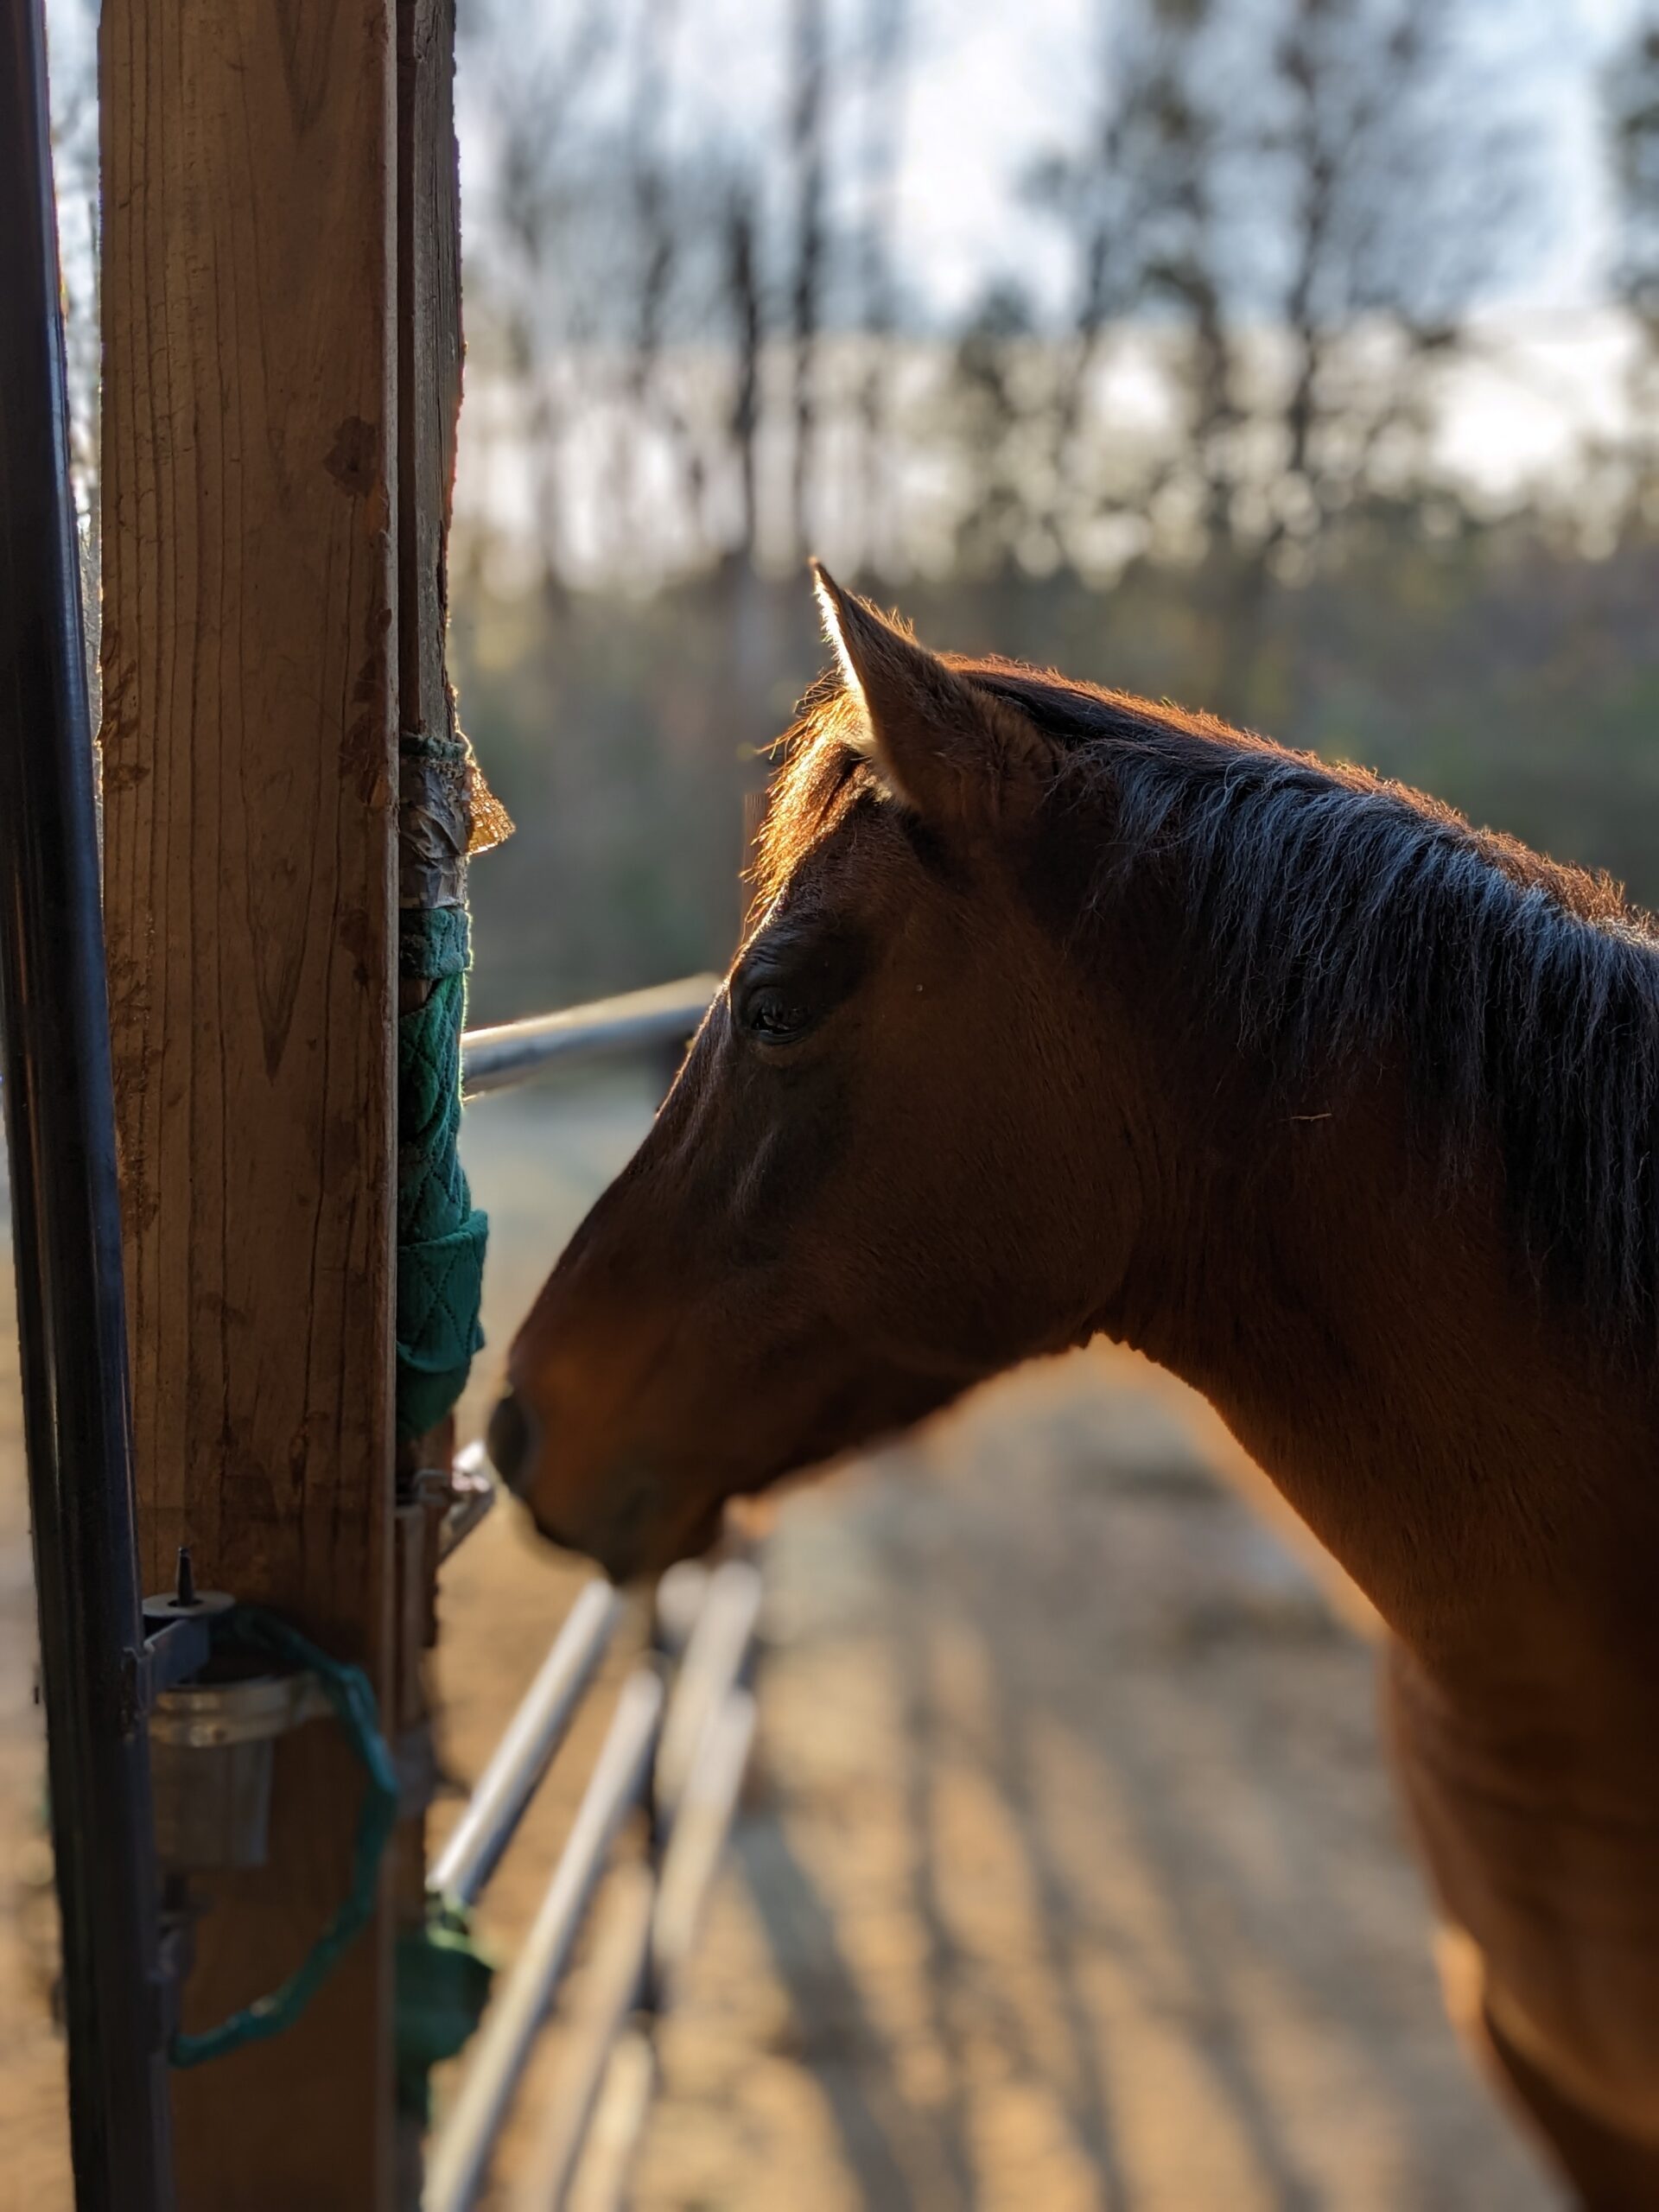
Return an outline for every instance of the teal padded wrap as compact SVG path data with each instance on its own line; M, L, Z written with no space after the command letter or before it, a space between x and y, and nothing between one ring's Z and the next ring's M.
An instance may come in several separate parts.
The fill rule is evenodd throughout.
M460 1054L469 956L468 918L463 907L404 910L400 916L399 974L432 982L425 1003L402 1014L398 1027L397 1108L398 1111L397 1336L397 1426L400 1439L432 1429L450 1410L465 1386L472 1358L484 1343L479 1319L487 1227L486 1215L474 1207L457 1148L461 1117Z

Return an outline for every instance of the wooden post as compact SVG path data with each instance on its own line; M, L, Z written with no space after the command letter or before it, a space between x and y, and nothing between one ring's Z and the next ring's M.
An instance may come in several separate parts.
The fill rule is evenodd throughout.
M432 906L464 906L472 798L464 769L435 767L420 741L455 742L456 721L447 668L448 549L461 378L459 174L454 118L454 0L396 0L397 56L398 507L397 557L400 828L397 898L400 916ZM436 1774L423 1660L436 1626L437 1541L445 1500L429 1487L450 1469L454 1439L452 1418L435 1433L404 1440L397 1451L395 1713L404 1771L415 1777ZM425 1795L418 1792L398 1834L393 1864L394 1910L400 1932L415 1934L426 1916ZM399 2212L418 2212L423 2185L422 2114L398 2109L397 2197ZM428 999L430 981L404 973L398 980L398 1008L411 1012Z
M402 303L398 321L399 382L404 400L399 441L399 669L401 728L426 736L453 737L455 723L446 667L447 556L461 375L459 181L454 118L454 0L398 0L398 249ZM416 904L414 885L404 886L403 899Z
M136 1450L148 1585L166 1586L177 1543L192 1542L202 1580L274 1607L330 1650L391 1681L397 660L396 33L391 0L105 0L103 15L104 664L107 928L132 1341ZM392 2189L391 1918L384 1910L293 2031L175 2079L180 2212L389 2212ZM279 1748L271 1862L262 1872L211 1880L186 2019L199 2027L273 1986L294 1967L346 1890L359 1782L335 1728L315 1723Z

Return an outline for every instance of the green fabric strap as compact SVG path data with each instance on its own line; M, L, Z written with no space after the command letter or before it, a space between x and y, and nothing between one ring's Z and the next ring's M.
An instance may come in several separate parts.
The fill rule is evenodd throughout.
M474 1939L468 1913L453 1902L429 1898L424 1924L399 1935L396 1955L396 2069L399 2108L426 2121L429 2118L431 2069L460 2052L477 2028L490 1993L494 1966Z
M488 1219L474 1206L456 1150L461 1116L460 1053L469 953L468 918L464 907L404 910L400 918L399 973L431 982L425 1002L401 1015L398 1027L398 1141L397 1338L397 1424L400 1438L414 1437L435 1426L452 1408L465 1385L472 1357L484 1343L479 1319Z
M367 1676L359 1668L334 1661L279 1618L257 1607L237 1605L213 1623L213 1643L249 1650L281 1666L309 1671L318 1678L365 1773L364 1795L357 1824L348 1894L300 1965L281 1985L209 2030L174 2034L168 2055L175 2068L190 2068L283 2032L298 2018L373 1914L380 1862L397 1817L400 1793L391 1755L379 1730L376 1700Z

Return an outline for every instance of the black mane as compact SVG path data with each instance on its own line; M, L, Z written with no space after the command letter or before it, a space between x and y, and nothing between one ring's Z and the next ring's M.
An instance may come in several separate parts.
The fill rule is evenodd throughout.
M1179 869L1193 945L1249 1045L1265 1047L1286 1075L1340 1072L1402 1046L1441 1163L1456 1173L1497 1140L1510 1207L1528 1254L1559 1289L1592 1306L1612 1335L1649 1354L1659 1319L1659 1193L1651 1156L1659 1126L1659 934L1606 876L1554 864L1507 837L1474 829L1446 805L1363 771L1325 764L1199 718L998 662L954 663L972 681L1017 704L1063 749L1065 778L1101 779L1113 829L1100 898L1155 857Z

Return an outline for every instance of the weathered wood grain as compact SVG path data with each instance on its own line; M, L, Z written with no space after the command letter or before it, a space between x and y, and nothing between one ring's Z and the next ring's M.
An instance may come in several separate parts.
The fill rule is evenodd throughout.
M454 711L447 673L448 552L462 368L459 174L454 118L454 0L398 0L399 267L401 296L398 331L401 411L399 448L399 652L401 728L429 736L453 736Z
M193 1543L201 1580L275 1606L333 1650L389 1671L396 821L395 47L392 0L107 0L104 10L104 754L111 1010L124 1180L138 1478L148 1580L164 1583L178 1542ZM374 2212L391 2202L390 1916L384 1914L295 2032L177 2080L181 2212ZM318 1723L282 1746L272 1864L262 1873L214 1883L187 2006L191 2025L217 2017L290 1970L344 1891L358 1784L334 1729Z
M454 699L447 672L448 550L461 379L459 171L454 116L454 0L397 0L397 645L400 732L424 739L452 740L455 734ZM426 1671L427 1634L436 1630L437 1535L442 1517L412 1494L398 1512L401 1547L397 1638L397 1721L408 1771L435 1773ZM400 907L464 901L467 833L464 778L456 771L445 783L410 761L399 779L405 804L397 886ZM426 1915L426 1821L423 1804L400 1823L393 1856L394 1907L401 1930L417 1931ZM423 2174L420 2115L399 2112L397 2196L399 2212L418 2212ZM454 1453L453 1416L434 1433L405 1440L398 1452L399 1474L409 1483L423 1470L448 1470ZM431 988L424 978L400 978L399 1007L418 1007ZM434 871L430 859L447 842L454 866Z

